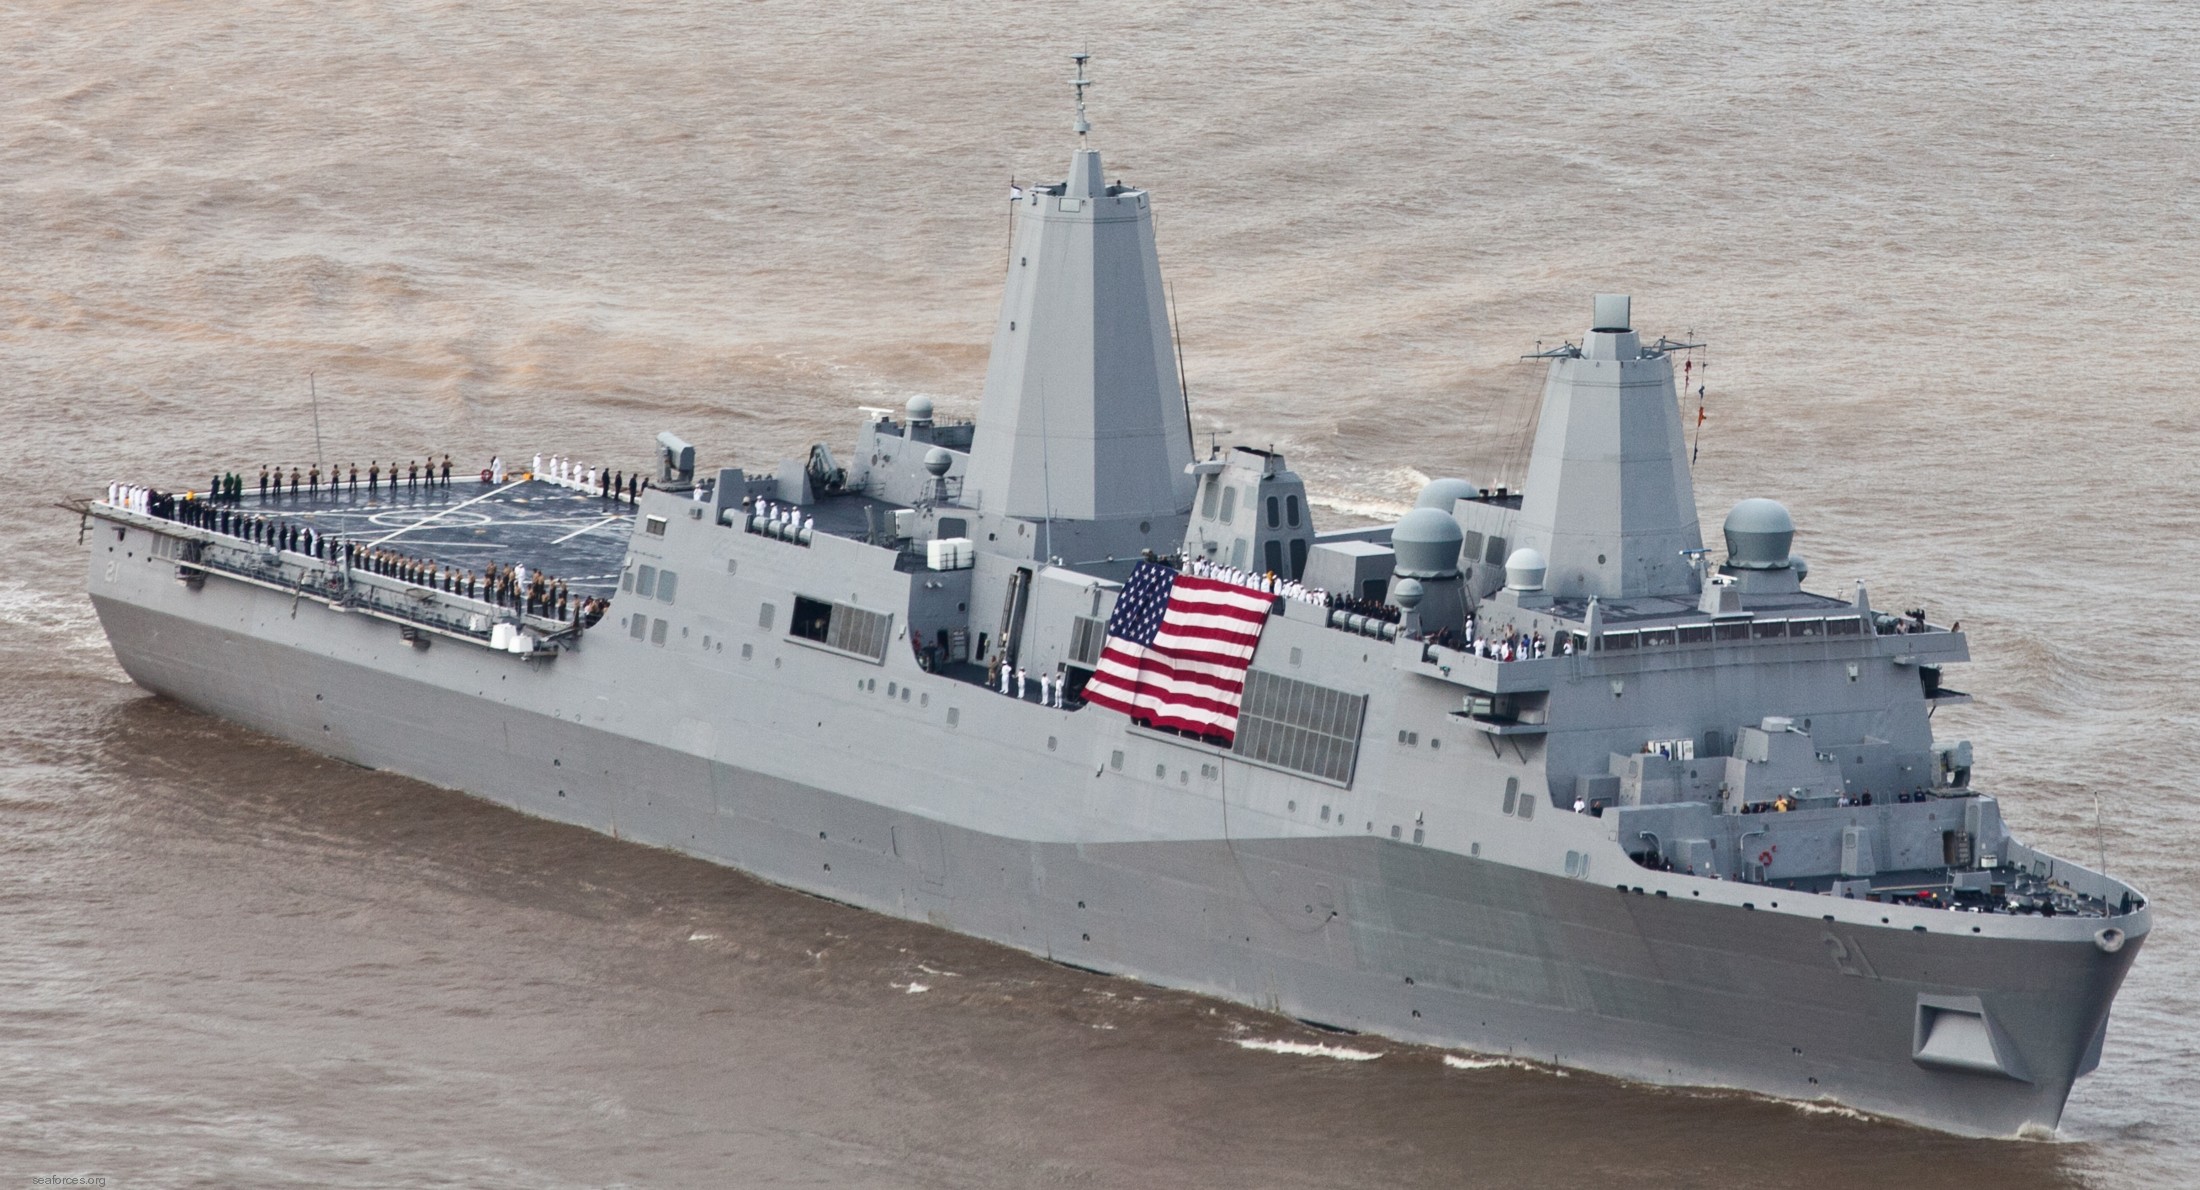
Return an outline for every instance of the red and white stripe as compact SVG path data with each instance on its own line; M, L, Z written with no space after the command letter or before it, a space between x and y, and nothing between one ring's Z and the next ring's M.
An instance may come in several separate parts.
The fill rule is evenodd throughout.
M1173 580L1170 597L1151 648L1110 636L1095 673L1084 688L1085 700L1152 724L1234 741L1244 680L1275 597L1267 593L1211 579L1180 575Z

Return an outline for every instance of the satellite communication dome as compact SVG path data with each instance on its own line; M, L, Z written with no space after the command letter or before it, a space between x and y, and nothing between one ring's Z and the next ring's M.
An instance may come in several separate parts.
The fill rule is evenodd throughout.
M1418 580L1410 578L1401 578L1391 589L1391 603L1402 609L1411 610L1422 602L1425 592L1423 585Z
M1396 574L1429 578L1447 578L1457 575L1463 534L1456 522L1445 512L1430 508L1417 508L1408 512L1393 529L1391 539Z
M1794 572L1799 580L1807 579L1809 571L1809 564L1805 558L1798 554L1791 554L1788 559L1788 568Z
M1780 569L1788 566L1795 529L1793 521L1787 509L1776 501L1763 498L1749 498L1738 503L1729 514L1724 524L1729 566L1747 569Z
M1531 547L1523 547L1512 552L1505 563L1507 589L1525 592L1541 591L1548 568L1547 560L1541 552Z
M1416 508L1430 508L1449 514L1455 502L1463 498L1479 498L1483 492L1467 480L1446 477L1433 480L1421 490L1416 500Z
M924 460L924 467L933 477L944 477L953 466L953 454L945 448L935 446L928 451Z
M918 395L910 398L905 405L905 410L908 420L913 423L931 421L934 417L934 402L928 396Z

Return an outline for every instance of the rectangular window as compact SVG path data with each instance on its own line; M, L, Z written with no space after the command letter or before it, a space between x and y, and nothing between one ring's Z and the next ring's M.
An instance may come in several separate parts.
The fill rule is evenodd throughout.
M1266 498L1266 503L1268 527L1272 529L1280 527L1280 501L1276 496L1271 495Z
M661 646L666 643L668 624L664 619L654 619L650 638L652 644Z
M1826 635L1831 636L1854 636L1860 634L1861 623L1859 618L1854 616L1830 617L1825 621Z
M1748 640L1750 633L1750 621L1736 621L1715 624L1715 635L1718 641L1735 641Z
M835 650L877 661L885 657L892 616L843 604L797 596L789 630L790 635L815 642Z
M1757 621L1752 623L1751 636L1755 639L1785 638L1788 626L1785 620L1774 621Z
M1096 668L1105 644L1105 621L1097 617L1077 616L1073 621L1069 657L1071 663Z
M1484 561L1489 564L1500 565L1506 561L1507 556L1506 539L1500 536L1491 535L1487 540L1487 546L1484 556Z
M645 531L650 535L657 536L665 536L667 525L666 518L655 516L646 517Z
M1641 646L1646 649L1673 646L1676 640L1674 628L1660 628L1658 629L1644 629L1641 633Z
M1484 536L1480 531L1472 530L1465 530L1463 536L1462 557L1470 562L1480 557L1483 548Z
M655 594L657 571L655 567L648 565L641 565L639 569L634 588L636 594L645 598L652 598Z
M678 577L675 572L667 570L659 572L656 591L656 599L669 604L675 602L675 594Z
M1256 669L1247 671L1237 735L1231 751L1248 759L1293 770L1340 785L1350 785L1368 698Z
M623 592L631 592L633 589L633 574L630 570L622 573L620 587Z
M1603 640L1603 648L1608 651L1630 650L1636 648L1639 638L1639 633L1632 630L1605 632Z
M1226 525L1232 521L1236 505L1237 489L1233 486L1224 486L1221 501L1221 507L1219 520ZM1219 483L1221 477L1217 476L1215 480Z
M1294 493L1286 496L1287 523L1289 527L1296 528L1301 524L1300 497Z
M1216 519L1218 495L1221 485L1219 476L1207 476L1205 480L1201 515L1203 519L1212 520Z
M1503 804L1503 813L1509 816L1516 814L1518 798L1518 778L1509 776L1506 781Z
M773 630L775 615L775 604L765 602L760 605L758 625L761 630L768 631Z
M826 641L830 630L832 607L831 603L796 596L788 634L796 637L822 643Z
M645 637L647 629L647 617L639 615L629 617L630 634L633 638L639 640Z
M1815 637L1823 635L1825 620L1814 618L1799 618L1789 620L1789 633L1791 637Z
M1707 624L1700 625L1682 625L1677 628L1677 640L1682 645L1709 643L1712 639L1712 626Z

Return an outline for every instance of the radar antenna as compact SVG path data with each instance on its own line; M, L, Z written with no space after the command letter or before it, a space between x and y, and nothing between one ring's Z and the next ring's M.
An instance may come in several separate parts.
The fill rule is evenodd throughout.
M1071 81L1076 97L1076 117L1073 127L1080 140L1080 148L1085 144L1085 139L1091 127L1086 115L1084 95L1085 88L1091 85L1091 81L1085 77L1086 64L1090 57L1089 53L1081 51L1071 56L1077 67L1077 76Z

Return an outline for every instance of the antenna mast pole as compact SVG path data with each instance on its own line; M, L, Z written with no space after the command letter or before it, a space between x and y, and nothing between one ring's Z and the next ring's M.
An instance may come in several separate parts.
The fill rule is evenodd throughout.
M1168 288L1171 325L1179 372L1180 388L1187 424L1188 447L1192 455L1196 458L1196 435L1194 430L1188 392L1188 381L1184 369L1184 355L1172 281Z
M1084 99L1084 91L1092 82L1085 77L1086 64L1090 57L1089 52L1080 51L1071 56L1077 67L1077 76L1071 81L1076 97L1076 117L1073 127L1079 138L1079 148L1085 147L1087 135L1091 127L1087 118Z
M316 444L316 466L325 466L325 461L323 457L321 431L318 409L317 390L314 372L309 370L309 391L312 406Z
M2105 857L2105 838L2102 832L2102 822L2101 799L2100 794L2097 789L2094 793L2096 813L2096 840L2100 866L2100 872L2103 876L2107 876L2107 867Z

